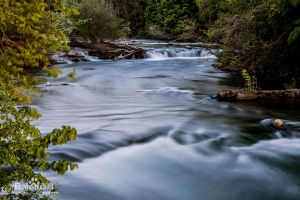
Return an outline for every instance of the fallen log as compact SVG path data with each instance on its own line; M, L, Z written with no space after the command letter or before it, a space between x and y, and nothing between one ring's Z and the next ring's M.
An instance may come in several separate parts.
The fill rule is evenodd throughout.
M199 47L201 47L207 49L220 49L221 47L221 45L217 44L209 44L201 43L200 45L200 43L194 46ZM174 41L169 41L167 45L170 46L176 46L189 49L192 49L193 47L188 45L182 44L178 42L176 44L176 40Z
M134 50L135 51L139 49L140 48L136 48L132 46L126 45L121 45L109 42L104 42L104 44L105 44L112 48L119 49Z
M125 54L125 58L129 59L130 58L145 58L145 54L146 50L141 48L137 48L132 46L126 45L122 45L109 42L104 42L97 44L93 44L85 42L72 42L70 45L74 47L78 47L82 48L87 49L90 56L96 56L101 59L113 59L119 56L119 55L123 55L121 57Z
M141 48L134 50L134 51L123 56L120 56L116 59L125 59L140 58L144 58L146 57L145 54L147 51L143 49L139 49Z
M76 62L85 61L83 62L89 61L86 57L85 55L73 54L65 53L65 54L58 56L61 57L66 58L71 61Z
M216 97L216 98L220 100L231 101L247 101L260 99L265 98L300 98L300 89L296 89L278 90L259 90L253 93L249 93L241 92L240 90L236 89L228 89L226 90L220 89Z
M72 54L65 53L65 54L59 56L59 57L63 57L76 58L84 58L85 56L84 55Z

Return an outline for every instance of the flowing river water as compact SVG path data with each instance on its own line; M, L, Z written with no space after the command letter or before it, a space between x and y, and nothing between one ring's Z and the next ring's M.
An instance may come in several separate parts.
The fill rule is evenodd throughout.
M69 125L75 127L79 132L78 140L62 146L51 147L52 159L66 159L79 163L79 169L68 172L62 177L49 172L44 173L53 183L58 182L61 186L57 196L63 200L83 200L87 199L100 200L250 200L300 200L300 125L299 104L291 102L259 102L245 103L217 101L214 97L220 88L233 88L241 85L240 77L217 69L212 66L216 59L206 51L199 52L199 48L196 43L191 50L174 46L167 46L167 43L150 40L137 40L134 44L148 49L147 59L125 60L100 60L62 65L61 69L66 73L56 79L50 79L48 85L41 85L43 98L35 99L34 106L44 115L35 124L44 134L61 125ZM273 118L282 118L288 125L288 131L279 131L272 128L270 124ZM72 71L73 67L77 68L77 77L74 81L65 74Z

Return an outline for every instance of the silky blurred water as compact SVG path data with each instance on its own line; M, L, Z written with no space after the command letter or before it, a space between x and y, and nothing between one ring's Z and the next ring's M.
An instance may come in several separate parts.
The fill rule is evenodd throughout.
M79 134L78 140L62 146L50 147L51 159L67 159L78 163L80 168L61 177L49 172L44 173L53 183L58 182L61 186L58 195L59 199L68 200L98 199L103 200L221 200L272 200L277 199L296 200L300 199L300 127L299 104L292 101L279 102L269 101L247 103L225 102L217 101L214 97L220 88L226 89L240 86L241 82L239 75L233 75L212 67L215 58L206 51L201 49L200 44L182 44L191 45L194 49L188 49L178 46L169 46L164 42L148 40L139 40L130 42L148 49L147 59L133 60L95 60L91 62L75 63L60 66L65 73L57 79L50 79L48 85L41 85L43 98L37 98L34 103L43 116L36 124L44 134L61 125L69 125L75 127ZM288 125L288 131L277 131L270 126L273 118L282 118ZM73 81L66 74L72 71L75 66L77 70L77 78Z

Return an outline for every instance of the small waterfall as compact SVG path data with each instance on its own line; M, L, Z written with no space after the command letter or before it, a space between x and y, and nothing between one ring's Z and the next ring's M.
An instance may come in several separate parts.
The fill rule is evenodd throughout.
M210 54L207 50L204 50L200 48L191 49L179 48L174 48L170 49L164 48L161 48L157 49L148 49L147 54L146 52L146 57L152 59L158 59L177 58L194 58L201 57L210 58L214 58L214 56Z
M147 51L146 54L146 58L151 58L156 59L167 58L169 57L167 52L158 52L154 51L150 52L152 51Z

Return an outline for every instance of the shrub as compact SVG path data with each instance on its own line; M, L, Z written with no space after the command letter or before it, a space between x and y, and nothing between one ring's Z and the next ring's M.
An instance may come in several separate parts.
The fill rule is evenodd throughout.
M224 0L197 0L202 18L212 20L208 25L207 37L212 41L221 43L223 46L223 50L218 56L219 61L218 66L222 68L235 69L246 69L250 74L257 74L258 82L266 88L274 87L278 88L282 88L284 83L290 81L291 77L295 77L297 83L300 83L300 71L298 66L299 46L299 16L298 12L300 4L298 0L285 1L285 0L268 1L260 0L251 1L241 0L234 0L230 1ZM207 11L202 9L207 7Z
M62 18L58 26L69 36L71 40L75 40L79 38L83 39L89 42L98 43L103 42L104 39L114 39L122 37L126 37L130 31L128 23L126 23L124 19L118 18L111 4L107 4L105 0L83 0L82 2L77 4L79 15L73 15L69 17Z

